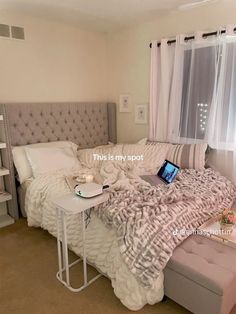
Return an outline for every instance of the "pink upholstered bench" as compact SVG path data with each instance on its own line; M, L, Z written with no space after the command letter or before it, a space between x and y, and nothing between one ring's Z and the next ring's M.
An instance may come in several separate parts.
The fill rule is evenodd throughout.
M179 247L175 249L174 253L165 270L165 295L172 299L192 312L196 314L229 314L231 310L236 303L236 249L227 246L219 242L200 236L194 235L185 240Z

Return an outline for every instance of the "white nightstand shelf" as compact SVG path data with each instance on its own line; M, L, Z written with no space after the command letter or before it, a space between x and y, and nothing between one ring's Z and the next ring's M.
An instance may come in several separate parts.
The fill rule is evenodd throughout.
M10 216L7 214L3 214L1 215L0 216L0 228L3 227L7 226L14 223L14 219Z
M0 192L0 203L8 201L12 199L12 198L11 194L7 192L2 192L4 193Z
M58 258L59 270L56 275L57 279L70 290L74 292L79 292L103 275L100 274L88 281L87 276L87 265L85 245L85 211L108 200L108 194L106 192L98 196L88 199L84 199L77 196L73 193L68 194L58 198L59 199L54 200L54 204L56 205L57 213L57 236ZM73 262L74 263L69 264L68 254L67 229L65 215L81 215L82 222L82 226L83 252L82 257ZM80 262L83 261L83 266L84 284L77 288L73 288L70 283L70 279L69 268ZM63 273L65 273L65 281L63 278Z
M9 175L10 171L6 168L2 167L0 167L0 176L2 176Z
M9 142L7 141L8 139L6 135L6 126L4 122L4 116L1 111L0 118L0 228L14 223L14 219L10 215L14 216L12 208L12 193L14 193L13 188L12 190L10 171L10 166L7 155L8 155L10 148Z
M14 219L10 216L7 214L7 210L3 209L0 213L0 228L14 223ZM12 199L12 198L11 194L7 192L4 192L0 194L0 203L6 202Z

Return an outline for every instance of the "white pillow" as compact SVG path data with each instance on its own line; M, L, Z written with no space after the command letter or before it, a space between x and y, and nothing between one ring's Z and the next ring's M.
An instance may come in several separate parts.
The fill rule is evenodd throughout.
M142 155L143 156L143 160L129 161L130 166L134 167L137 174L139 175L152 174L156 174L158 170L163 163L166 158L169 148L172 144L164 143L158 143L158 145L151 145L129 144L124 144L123 151L123 155L128 156L138 156Z
M78 150L77 155L78 158L80 162L84 167L92 169L93 168L99 168L101 165L104 159L102 158L108 158L109 155L117 154L117 153L121 154L121 148L124 146L120 145L116 145L112 144L113 145L108 144L110 145L104 145L89 149L82 149ZM95 154L99 156L94 156Z
M33 176L36 177L43 174L47 174L52 173L58 171L66 171L77 170L80 168L80 164L73 151L72 148L66 147L68 148L48 147L43 147L35 148L37 147L31 148L25 148L26 154L32 168Z
M27 145L23 146L13 147L12 151L14 164L16 168L18 175L19 182L22 184L25 181L33 176L32 169L30 164L26 155L25 148L30 147L63 147L68 147L72 148L75 154L78 148L78 146L72 142L68 141L56 141L58 142L54 142L40 143Z
M144 138L140 139L137 143L137 144L142 145L146 145L147 141L147 138Z

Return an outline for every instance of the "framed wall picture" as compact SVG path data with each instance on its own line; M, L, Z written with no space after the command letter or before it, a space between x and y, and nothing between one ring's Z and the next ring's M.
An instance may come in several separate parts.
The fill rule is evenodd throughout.
M147 122L147 105L145 104L138 104L140 105L136 105L135 110L135 123L138 124L146 124Z
M119 111L122 112L131 112L130 96L131 95L127 95L127 94L125 95L120 95L119 102Z

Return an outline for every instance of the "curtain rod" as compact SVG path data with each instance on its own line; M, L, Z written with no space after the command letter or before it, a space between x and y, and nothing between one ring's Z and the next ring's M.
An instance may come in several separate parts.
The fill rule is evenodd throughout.
M216 36L219 32L215 31L213 32L204 33L202 36L204 38L212 36ZM192 36L188 36L184 38L184 41L194 40L195 38L195 37L193 34ZM167 43L168 44L176 43L176 40L174 39L172 40L168 40ZM221 29L220 34L225 34L226 32L226 30L222 30ZM161 44L159 41L157 44L158 48L159 46L160 48ZM151 44L150 42L149 47L152 48L152 43ZM236 26L234 29L234 32L236 32Z

